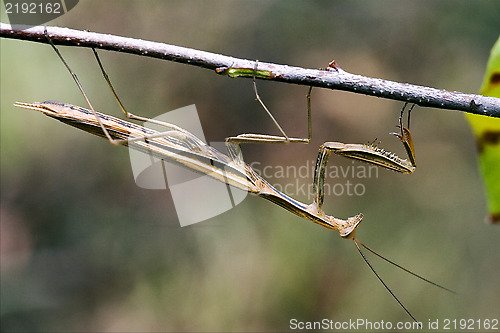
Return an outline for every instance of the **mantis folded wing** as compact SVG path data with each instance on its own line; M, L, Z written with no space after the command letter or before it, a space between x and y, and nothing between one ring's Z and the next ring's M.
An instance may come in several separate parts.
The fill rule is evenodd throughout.
M228 143L228 150L231 158L211 147L187 131L175 125L166 124L171 130L167 132L160 133L132 123L101 113L97 113L103 126L114 140L124 140L124 145L137 150L145 152L159 158L164 159L207 175L220 181L250 192L269 200L297 215L312 221L328 229L338 230L341 236L347 238L353 237L356 228L362 220L363 215L359 214L346 220L327 215L323 212L317 202L307 205L296 200L277 190L238 157L238 146L234 143ZM99 136L105 137L105 134L92 111L74 105L57 102L42 102L40 103L15 103L16 106L39 111L70 125ZM323 175L326 163L318 163L319 169L315 171ZM322 196L322 190L315 196Z

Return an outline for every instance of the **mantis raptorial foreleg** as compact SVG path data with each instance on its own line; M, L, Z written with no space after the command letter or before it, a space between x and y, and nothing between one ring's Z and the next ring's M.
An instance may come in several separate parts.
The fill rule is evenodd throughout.
M392 153L378 147L374 144L346 144L338 142L326 142L321 146L318 161L323 161L319 164L326 166L326 162L329 155L328 151L333 152L339 155L360 160L406 174L410 174L415 170L416 166L414 148L412 137L409 129L410 123L410 115L414 105L412 105L408 112L408 127L404 127L403 122L403 114L407 104L406 102L401 111L399 121L400 133L391 133L399 138L402 142L407 152L409 160L403 159ZM261 134L241 134L237 136L226 138L227 145L233 147L232 149L238 151L240 143L309 143L312 136L311 107L311 97L312 87L310 87L306 96L307 100L308 126L308 138L292 138L288 137L259 96L256 84L256 77L267 78L272 75L269 71L258 70L258 61L256 61L253 70L249 68L237 68L233 67L216 69L218 73L227 75L231 77L248 76L252 76L253 80L253 87L256 99L272 120L283 136L277 136ZM315 175L315 179L314 186L317 186L317 193L319 196L322 192L323 179L319 175ZM316 198L315 202L321 206L322 199Z
M401 129L401 133L391 133L399 138L402 142L406 150L409 159L403 159L393 153L378 147L374 144L346 144L338 142L327 142L322 145L320 150L331 151L338 155L359 160L373 164L396 171L407 174L413 173L416 168L415 155L413 142L410 130L409 129L410 113L414 106L411 107L408 112L408 127L403 127L402 117L407 104L404 104L399 120L399 126Z
M402 142L407 152L409 160L403 159L395 154L382 149L373 144L347 144L339 142L325 142L320 148L317 160L313 183L314 195L314 204L320 209L324 200L324 176L328 160L332 152L338 155L367 162L373 164L392 170L407 174L413 173L416 168L415 155L413 141L409 127L411 110L413 109L414 105L408 110L408 127L404 127L402 120L403 114L407 104L406 102L401 111L399 119L399 126L402 133L391 133L399 138Z

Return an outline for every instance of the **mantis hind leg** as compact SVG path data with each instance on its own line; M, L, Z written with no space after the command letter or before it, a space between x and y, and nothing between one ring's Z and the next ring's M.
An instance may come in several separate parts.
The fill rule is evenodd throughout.
M259 134L242 134L232 137L226 138L226 142L231 142L239 144L244 143L276 143L280 144L297 143L304 143L306 144L310 142L312 135L311 108L311 95L312 87L310 87L306 96L307 101L308 125L308 138L294 138L288 136L262 100L258 92L256 82L256 76L255 74L258 70L258 61L256 61L253 72L253 88L256 99L274 123L281 135L277 136L273 135Z
M199 151L203 151L206 146L204 142L185 130L175 125L165 122L145 117L138 116L128 112L125 108L114 88L95 49L92 48L93 52L102 74L113 94L121 110L127 118L147 122L165 127L168 131L157 133L153 135L148 135L121 140L122 139L113 139L108 130L104 125L94 108L82 86L77 76L69 66L53 42L45 29L45 36L49 43L72 77L78 87L91 111L95 117L102 131L109 142L115 145L124 145L131 141L146 140L158 137L173 136L177 136L182 140L189 143L191 146L195 146Z

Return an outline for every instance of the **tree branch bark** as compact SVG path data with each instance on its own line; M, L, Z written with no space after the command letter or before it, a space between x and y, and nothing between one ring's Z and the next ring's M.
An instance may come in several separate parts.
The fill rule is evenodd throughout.
M396 82L349 73L337 67L333 67L329 70L321 69L312 69L262 62L258 61L258 71L268 71L272 74L266 79L288 83L347 91L384 98L414 103L422 107L432 107L442 109L458 110L470 113L500 118L500 98L454 92L428 87ZM248 68L253 69L255 65L255 60L242 59L168 44L118 36L56 27L46 27L48 33L54 44L102 49L151 57L197 66L213 70L223 67ZM0 37L25 40L42 43L48 43L45 34L45 26L36 26L23 30L26 26L12 26L8 24L0 23Z

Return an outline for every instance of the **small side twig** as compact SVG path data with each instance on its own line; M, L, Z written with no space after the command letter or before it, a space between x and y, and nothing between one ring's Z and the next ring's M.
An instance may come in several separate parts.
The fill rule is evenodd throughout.
M473 94L468 94L397 82L348 73L337 66L331 66L330 70L312 69L263 62L259 61L258 70L269 71L272 75L266 79L282 82L347 91L384 98L414 103L420 106L463 111L469 113L500 118L500 98L489 97ZM156 42L58 27L46 27L47 31L51 39L55 44L103 49L157 58L196 66L213 70L223 67L254 68L255 60L242 59L203 51ZM0 23L0 37L25 40L43 43L47 43L45 36L45 27L37 26L23 30L26 26L18 27Z

